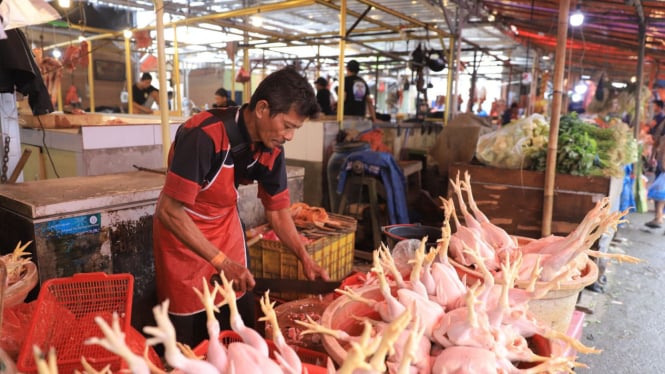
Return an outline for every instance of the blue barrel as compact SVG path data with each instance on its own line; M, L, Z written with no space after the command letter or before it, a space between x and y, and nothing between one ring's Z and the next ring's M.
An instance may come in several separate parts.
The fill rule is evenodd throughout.
M347 156L352 153L358 151L369 151L370 147L369 143L363 142L346 142L334 145L334 151L329 160L327 166L328 198L329 196L330 211L337 212L339 200L339 196L336 191L338 182L338 177L343 163Z

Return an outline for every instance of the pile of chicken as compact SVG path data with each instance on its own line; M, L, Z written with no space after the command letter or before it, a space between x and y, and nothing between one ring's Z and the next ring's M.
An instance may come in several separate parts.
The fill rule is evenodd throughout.
M476 205L471 188L470 175L466 171L464 181L460 181L459 174L451 181L464 222L464 225L458 219L456 213L452 213L456 226L456 232L451 236L449 253L452 258L463 265L478 268L481 261L494 276L496 281L503 279L501 264L507 261L515 263L519 257L521 261L516 280L521 284L530 280L534 272L538 274L535 280L543 282L572 280L580 276L586 265L589 256L613 258L622 261L635 263L641 260L630 256L604 253L590 249L594 242L611 227L615 230L627 212L612 212L608 198L600 199L593 209L587 213L582 222L566 237L550 235L519 247L516 239L491 222ZM452 200L444 201L444 207L454 211ZM466 252L467 247L478 253L478 257L469 256ZM466 191L468 203L468 209L464 197Z
M527 302L536 296L535 292L513 288L524 260L518 255L514 260L508 255L500 265L502 284L497 284L475 248L465 246L464 254L478 262L484 278L468 289L448 260L448 249L452 239L449 223L452 202L446 200L446 216L442 230L442 237L437 246L426 254L424 239L416 252L408 282L403 280L387 248L383 247L375 252L372 273L382 296L377 299L369 299L349 288L337 291L354 302L365 303L380 315L381 321L366 320L372 327L371 331L365 331L360 337L352 336L341 330L334 330L311 321L300 323L309 329L303 333L324 333L351 344L342 367L350 366L378 373L388 372L395 373L508 373L572 372L572 367L583 366L568 357L545 357L535 354L529 347L527 339L537 334L552 340L560 340L582 353L599 353L595 349L586 347L576 340L539 323L527 311ZM382 358L374 359L375 354L383 355L382 351L375 349L387 339L391 340L393 347L385 362ZM521 369L514 365L518 362L535 363L531 368ZM538 273L534 272L531 277L536 278ZM405 328L395 328L396 323Z
M25 250L33 241L29 241L23 245L19 241L12 253L0 257L0 261L4 262L6 267L7 277L5 287L9 287L21 280L25 274L26 266L31 261L30 252L26 252Z
M168 300L152 309L157 326L148 326L143 328L144 333L152 337L146 340L148 345L163 344L165 361L175 370L171 373L199 374L237 373L300 374L304 372L302 363L294 349L287 345L278 325L274 304L270 300L268 292L260 300L261 307L265 315L261 320L266 321L272 326L274 344L277 350L274 354L274 360L269 357L269 347L265 339L255 330L245 326L237 309L235 292L232 285L233 281L228 281L222 272L222 286L216 283L211 292L204 278L202 290L194 289L205 307L207 318L207 329L210 338L205 358L197 357L190 348L176 342L175 330L168 316ZM104 334L103 338L94 337L87 340L85 344L97 344L123 358L127 363L130 371L135 374L164 373L160 369L156 368L147 357L147 349L143 357L134 354L124 341L125 336L120 327L118 316L114 314L111 326L101 317L96 317L95 321L100 327ZM242 338L242 342L234 342L225 347L218 339L220 332L220 326L214 314L223 305L229 305L231 328ZM111 372L108 368L97 371L84 362L85 371L89 374ZM223 296L224 301L216 305L214 301L218 293ZM43 359L40 353L36 353L36 359Z

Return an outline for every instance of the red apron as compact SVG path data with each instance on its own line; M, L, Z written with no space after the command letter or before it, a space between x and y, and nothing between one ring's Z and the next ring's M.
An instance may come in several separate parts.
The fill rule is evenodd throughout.
M157 295L160 302L168 298L170 302L169 312L178 315L191 315L205 309L192 287L202 290L202 279L208 280L217 271L211 264L185 246L155 218L153 232L155 270L157 286ZM238 193L234 184L234 168L224 165L210 183L200 191L193 206L186 206L186 211L207 239L234 261L247 267L246 250L243 231L237 208ZM223 299L219 297L215 302L219 302Z

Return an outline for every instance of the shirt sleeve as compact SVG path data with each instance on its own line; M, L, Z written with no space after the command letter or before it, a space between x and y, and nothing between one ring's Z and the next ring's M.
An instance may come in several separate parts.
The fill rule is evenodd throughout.
M208 182L204 179L211 168L216 155L214 143L207 133L199 127L188 128L182 125L178 130L174 143L173 156L169 168L164 188L165 193L175 199L187 204L193 204L200 189Z

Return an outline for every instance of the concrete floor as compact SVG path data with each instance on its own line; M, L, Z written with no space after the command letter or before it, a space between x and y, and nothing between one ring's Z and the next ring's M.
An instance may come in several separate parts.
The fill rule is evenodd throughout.
M628 215L629 223L620 228L609 251L628 254L643 259L643 263L633 264L611 262L606 272L607 280L604 293L596 293L586 290L582 292L577 306L589 309L592 313L586 315L582 336L582 343L604 350L600 355L581 355L578 360L588 365L589 369L577 369L576 373L665 373L665 240L664 229L649 229L643 224L653 218L653 211L642 214L635 213Z

